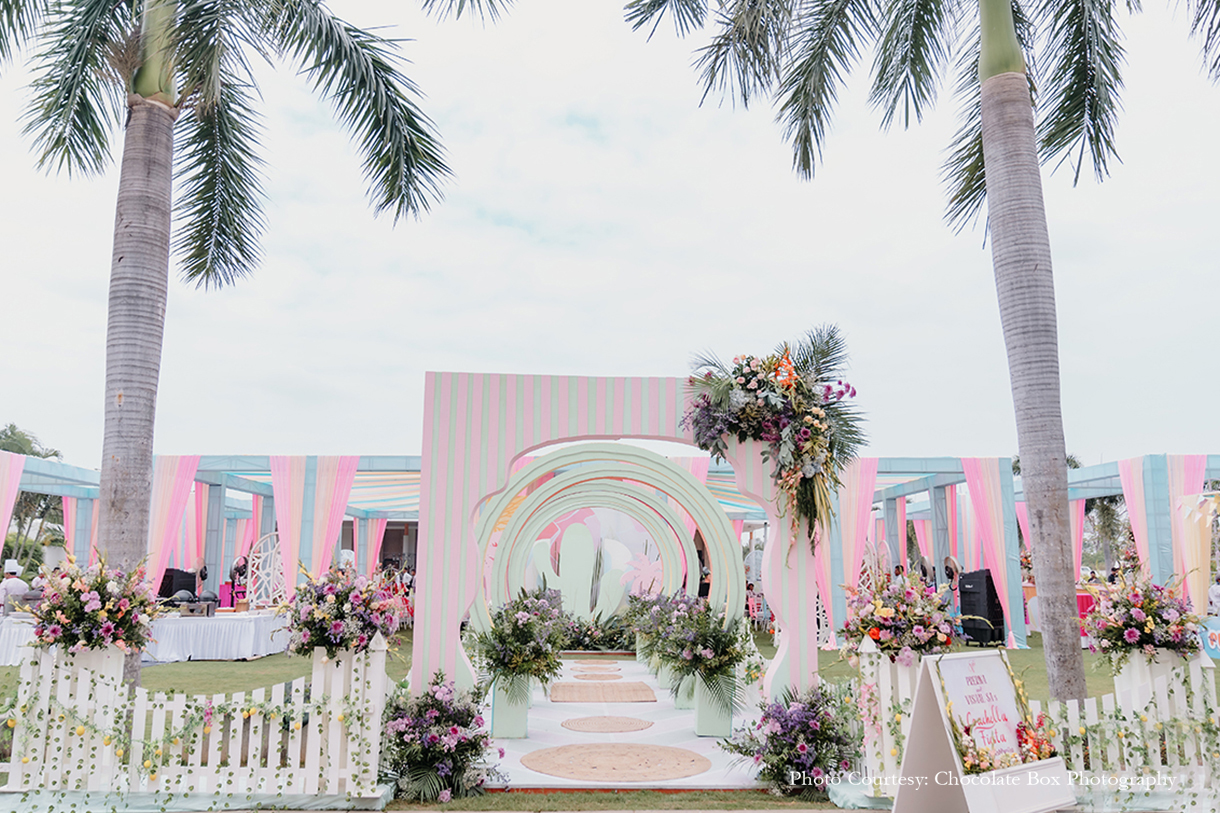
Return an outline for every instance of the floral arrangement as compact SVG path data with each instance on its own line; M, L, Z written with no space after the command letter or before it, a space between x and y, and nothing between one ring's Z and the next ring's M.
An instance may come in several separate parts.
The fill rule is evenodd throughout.
M452 681L445 681L442 673L437 672L425 691L413 697L405 685L400 685L388 700L384 715L384 734L381 769L397 778L397 795L413 801L448 803L453 797L481 794L487 781L504 779L502 773L487 764L491 742L478 708L478 699L468 691L456 691ZM498 754L502 759L505 753L501 747Z
M107 567L103 559L83 570L77 565L74 557L70 557L54 571L41 570L46 581L42 602L31 610L35 620L34 645L40 647L61 646L71 653L114 646L125 652L141 651L150 639L153 619L159 614L154 589L148 582L143 563L129 573Z
M727 623L725 612L713 610L703 598L673 603L665 630L655 641L654 652L674 676L672 690L676 697L683 679L695 675L720 705L731 710L736 705L738 694L737 668L751 653L743 638L751 637L747 626L740 618Z
M615 615L603 620L600 614L592 619L567 618L567 640L564 647L570 650L593 651L626 651L634 648L633 631L627 624L623 617Z
M845 702L845 695L836 693L831 686L809 688L799 694L788 688L777 701L760 703L761 717L755 725L740 730L719 744L721 748L756 766L759 778L771 785L773 791L781 794L809 796L824 791L828 782L834 777L851 769L852 762L859 755L859 743L852 735L849 722L856 716Z
M699 604L698 598L681 594L673 596L658 594L640 594L629 596L627 618L638 637L640 649L637 654L644 657L663 659L663 648L673 642L675 636L683 625L688 614L696 610Z
M282 610L288 614L290 631L289 652L297 654L311 654L316 647L326 648L328 657L333 658L342 650L366 651L379 631L388 642L398 630L408 612L403 600L387 590L380 588L363 575L354 577L346 570L332 569L317 581L306 575L307 583L298 587L291 602Z
M898 577L879 576L873 583L878 586L871 590L846 587L848 619L844 628L845 652L856 649L866 637L893 661L905 666L914 665L916 654L936 654L948 651L962 634L959 617L954 614L947 599L947 585L937 588L925 583L917 573L909 573Z
M840 474L864 442L860 416L844 401L855 396L855 388L841 379L846 360L845 344L835 327L826 325L809 332L803 341L795 345L783 344L771 356L737 356L729 366L714 357L699 357L689 382L694 398L682 424L693 432L695 444L721 459L725 454L727 437L768 443L767 458L775 464L771 475L784 496L794 539L802 520L806 521L808 537L812 546L815 526L828 524L833 515L831 494L840 484Z
M1200 648L1199 630L1200 618L1191 612L1190 604L1178 594L1176 583L1168 586L1154 585L1147 578L1137 577L1129 581L1125 576L1113 583L1099 587L1095 592L1099 599L1083 623L1085 631L1091 634L1096 642L1090 647L1107 657L1113 670L1120 670L1132 653L1141 652L1150 659L1159 650L1168 650L1183 658L1192 657Z
M488 678L503 688L513 702L524 702L528 696L531 677L547 685L557 677L561 669L559 654L568 644L568 619L562 609L562 598L558 591L538 589L532 592L522 591L520 595L491 614L491 630L471 635L467 648L475 662Z

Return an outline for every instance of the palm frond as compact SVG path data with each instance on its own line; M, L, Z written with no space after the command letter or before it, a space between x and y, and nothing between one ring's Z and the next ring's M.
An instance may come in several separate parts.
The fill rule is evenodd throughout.
M741 694L735 674L719 674L705 677L702 673L695 673L695 679L700 681L715 705L723 711L729 714L740 712L742 707ZM677 686L677 681L675 684L674 693L676 698Z
M655 31L667 11L672 19L678 36L684 36L691 31L702 27L707 13L707 0L631 0L624 7L626 21L631 24L634 31L652 22L649 39Z
M950 0L897 0L886 5L887 17L879 42L874 68L874 82L869 101L883 110L883 127L889 128L901 105L903 126L909 127L912 113L917 121L921 121L924 110L934 103L941 75L948 62L956 29L956 4Z
M179 190L175 210L181 226L175 230L174 251L180 258L184 278L203 288L221 288L252 272L261 259L260 240L265 225L262 210L262 159L257 155L261 119L252 102L252 87L222 72L214 100L196 107L180 119L176 163L176 185Z
M824 324L809 330L802 339L794 344L787 346L794 369L800 376L809 380L822 383L842 378L847 367L848 355L846 341L834 324ZM782 352L785 344L777 348L777 353Z
M751 96L756 93L769 91L780 77L780 70L786 58L788 34L793 14L791 0L732 0L717 13L718 29L708 45L701 49L695 66L700 70L705 97L713 91L724 94L748 107Z
M495 20L512 6L511 0L423 0L422 7L425 12L441 18L451 16L458 19L468 8L482 19Z
M46 15L49 4L48 0L0 0L0 67L4 66L12 57L34 34L41 19Z
M285 0L278 5L273 32L282 52L299 61L317 89L334 102L339 120L349 129L358 143L370 197L376 211L392 210L395 220L408 214L419 215L441 198L440 185L450 174L433 123L420 111L413 99L420 93L411 81L398 70L399 59L394 43L335 18L318 0Z
M1210 78L1214 81L1220 81L1220 3L1215 0L1189 0L1188 5L1192 14L1192 35L1201 37L1203 41L1202 52Z
M1087 153L1096 178L1102 181L1108 174L1108 159L1118 156L1114 144L1114 130L1121 107L1122 69L1125 58L1113 0L1065 0L1043 3L1039 15L1039 27L1047 32L1047 46L1050 62L1040 95L1040 108L1045 111L1038 126L1039 152L1044 162L1059 158L1059 162L1068 161L1073 165L1074 183L1078 181Z
M128 5L107 0L68 0L53 7L41 37L43 47L36 59L36 76L32 84L33 98L25 116L24 132L32 137L40 168L63 169L93 174L101 171L110 162L110 136L112 128L122 120L125 102L123 91L107 80L107 55L113 44L123 41L127 32L134 24Z
M784 67L778 91L780 104L776 119L783 125L786 139L792 144L794 152L794 168L801 177L810 178L821 155L821 148L844 77L858 58L861 45L875 35L875 18L869 0L808 0L797 23L797 31L791 50L791 61Z
M986 181L982 141L981 90L978 71L980 57L981 37L979 27L975 25L969 39L970 46L961 52L957 61L955 93L959 100L959 127L950 146L948 157L942 165L940 175L948 190L945 219L957 233L978 219L986 199ZM1036 79L1037 64L1034 59L1033 43L1034 33L1029 18L1019 0L1013 0L1011 6L1017 38L1025 55L1032 100Z
M246 57L247 49L270 61L264 39L258 32L258 22L247 17L248 2L240 0L178 0L178 18L175 59L177 73L180 77L182 96L197 108L206 108L221 101L223 82L235 82L253 88L253 77Z

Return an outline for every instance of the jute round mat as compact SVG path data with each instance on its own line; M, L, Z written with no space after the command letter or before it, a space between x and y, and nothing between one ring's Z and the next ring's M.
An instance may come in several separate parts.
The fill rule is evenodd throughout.
M617 674L595 673L589 674L577 674L573 676L578 680L593 681L608 681L621 680L622 676Z
M562 726L573 731L596 733L613 733L639 731L651 727L654 723L639 718L620 716L591 716L570 719L562 722Z
M579 659L574 662L578 664L588 664L603 665L610 664L612 665L616 662L612 659Z
M600 743L583 745L569 745L535 751L522 757L521 762L524 767L544 774L578 780L602 782L635 782L671 780L695 775L708 771L712 764L707 758L686 749L637 743L623 744Z
M617 666L605 666L579 665L572 668L577 672L595 673L618 672L622 670Z

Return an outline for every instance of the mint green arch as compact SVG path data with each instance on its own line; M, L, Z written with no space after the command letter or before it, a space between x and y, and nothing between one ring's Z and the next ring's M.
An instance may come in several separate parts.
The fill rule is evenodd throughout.
M637 447L613 443L587 443L564 448L541 457L517 473L504 489L488 500L476 525L475 534L484 563L495 524L516 495L541 476L572 466L582 467L544 484L517 509L526 509L526 516L532 516L538 508L527 508L526 504L539 505L547 499L538 492L553 496L559 489L546 487L561 479L570 488L577 483L591 480L614 481L629 480L658 490L671 497L689 513L702 535L708 550L712 579L710 594L715 605L724 602L727 621L735 620L744 613L745 581L740 545L733 532L731 524L718 503L693 475L657 453ZM497 569L508 566L512 553L502 548L496 555ZM620 483L624 495L636 499L643 489Z
M698 568L697 554L693 542L685 537L685 525L669 504L639 487L618 481L595 480L576 483L548 491L538 490L520 505L501 536L492 577L489 581L489 600L496 604L507 601L512 585L522 584L535 538L551 521L573 510L597 507L619 510L644 524L660 546L665 567L665 592L672 593L681 587L679 566L684 559L688 570ZM558 477L545 485L560 481Z
M608 489L569 491L554 495L539 506L527 523L519 522L515 528L506 526L500 537L501 546L497 551L494 567L486 582L488 596L476 602L472 615L472 622L476 629L483 630L490 628L489 604L494 606L506 602L514 592L511 586L524 584L524 575L538 533L554 520L579 508L605 508L620 511L641 523L657 543L662 555L664 578L662 590L668 594L676 593L683 585L679 557L686 559L688 572L694 572L699 565L693 542L685 537L685 525L668 504L658 500L639 487L623 485L641 494L626 494ZM688 580L687 593L694 594L697 590L697 582ZM524 502L513 515L514 519L524 514Z

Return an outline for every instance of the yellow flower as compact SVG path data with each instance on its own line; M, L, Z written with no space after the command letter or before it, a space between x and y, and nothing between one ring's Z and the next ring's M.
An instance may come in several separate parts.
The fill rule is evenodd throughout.
M151 760L145 760L143 764L144 768L147 769L151 768L152 764Z
M30 761L30 757L26 756L22 758L22 763L27 765Z
M895 721L900 723L902 720L903 714L899 713L895 715Z
M124 749L120 748L116 750L116 757L121 759L123 757L124 753Z
M258 709L254 707L252 707L249 711L249 715L252 716L256 716L258 713Z
M85 727L82 725L77 725L76 732L77 736L83 736L85 733Z
M897 748L892 748L890 754L891 752L891 756L895 757L899 754Z
M1084 726L1080 726L1079 729L1079 734L1083 736L1086 732L1086 728Z
M294 723L294 730L298 730L298 732L301 728L301 723L302 722L298 721Z
M342 723L345 719L345 715L343 713L339 713L336 718L338 722Z

